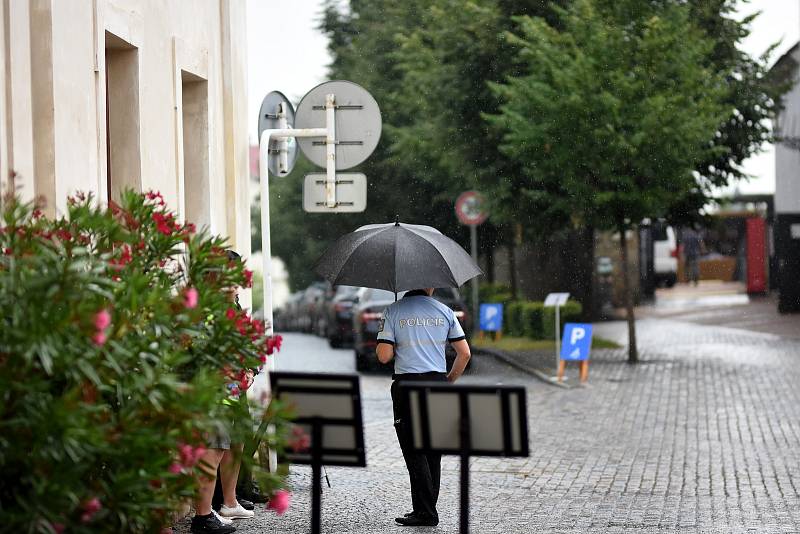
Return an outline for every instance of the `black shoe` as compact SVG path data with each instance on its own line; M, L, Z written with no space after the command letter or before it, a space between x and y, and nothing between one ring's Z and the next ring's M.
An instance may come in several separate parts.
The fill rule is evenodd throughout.
M192 519L190 532L198 534L229 534L236 531L236 527L232 525L224 525L212 512L211 514L204 516L195 515Z
M260 492L256 488L252 488L250 492L246 491L240 492L237 489L237 495L241 495L241 498L256 504L263 504L268 501L268 497Z
M419 515L412 513L411 515L401 518L396 518L395 521L399 524L403 526L437 526L439 522L438 518L426 515Z
M246 510L251 511L249 510L254 510L254 503L251 501L237 496L237 500L242 507Z

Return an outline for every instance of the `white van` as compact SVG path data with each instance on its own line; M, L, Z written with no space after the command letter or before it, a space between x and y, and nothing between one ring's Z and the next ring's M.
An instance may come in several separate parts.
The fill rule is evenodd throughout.
M671 227L662 222L657 222L652 225L652 230L654 249L654 274L656 285L660 286L673 287L677 280L678 256L678 250L675 230Z

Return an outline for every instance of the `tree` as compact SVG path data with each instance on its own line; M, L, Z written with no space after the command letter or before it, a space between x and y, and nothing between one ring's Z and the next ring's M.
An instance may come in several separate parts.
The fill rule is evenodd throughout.
M559 10L559 28L540 18L518 17L520 34L507 34L507 39L519 48L518 57L525 65L526 74L510 77L505 84L492 84L493 91L505 101L499 114L485 117L504 132L501 150L519 163L526 181L521 193L537 206L542 217L571 214L578 224L619 232L629 334L629 362L637 362L635 321L628 268L627 232L644 218L665 215L675 199L688 194L697 187L694 170L699 163L727 151L711 142L726 115L724 77L707 67L714 44L690 20L690 8L680 2L646 3L634 1L575 0L567 10Z

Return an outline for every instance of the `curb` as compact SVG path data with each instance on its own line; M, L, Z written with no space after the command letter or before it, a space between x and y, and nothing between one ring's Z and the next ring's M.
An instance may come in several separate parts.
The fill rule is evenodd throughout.
M533 376L545 383L552 386L564 389L574 389L575 387L559 382L552 377L538 369L521 363L514 358L503 352L491 349L475 347L473 350L477 353L489 355L515 368Z

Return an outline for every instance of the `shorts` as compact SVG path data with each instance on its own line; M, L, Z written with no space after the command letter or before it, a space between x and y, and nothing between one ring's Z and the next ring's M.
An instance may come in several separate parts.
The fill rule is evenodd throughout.
M231 447L231 436L229 430L225 428L220 428L215 431L210 433L206 436L207 446L208 448L215 449L229 450ZM236 425L235 418L231 417L228 421L231 429Z
M211 449L216 449L229 450L231 447L231 438L229 433L225 430L221 430L209 434L207 438L207 447Z

